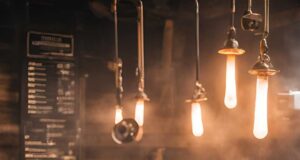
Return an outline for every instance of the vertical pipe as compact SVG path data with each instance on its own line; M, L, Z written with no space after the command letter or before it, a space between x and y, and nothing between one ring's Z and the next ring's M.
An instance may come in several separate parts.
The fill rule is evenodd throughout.
M232 13L231 18L231 27L234 27L235 17L234 18L236 10L235 4L235 0L232 0L231 3L231 15Z
M265 18L264 31L266 35L267 33L266 37L269 33L269 0L265 0L265 15L264 20Z
M251 11L252 9L252 0L248 0L248 11Z

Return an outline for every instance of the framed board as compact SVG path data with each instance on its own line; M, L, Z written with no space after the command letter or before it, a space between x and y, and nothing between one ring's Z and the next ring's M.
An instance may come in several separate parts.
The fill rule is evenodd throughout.
M49 160L79 160L80 136L79 108L78 71L73 51L73 35L61 35L49 33L36 32L30 31L27 38L28 50L23 69L22 95L22 123L22 147L23 151L22 156L24 160L42 159ZM59 51L58 43L64 48Z

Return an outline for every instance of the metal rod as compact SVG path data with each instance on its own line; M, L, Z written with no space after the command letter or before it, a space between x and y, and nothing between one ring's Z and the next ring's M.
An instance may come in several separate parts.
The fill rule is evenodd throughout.
M143 6L143 2L140 0L138 0L137 8L138 16L138 22L137 26L138 30L138 64L137 73L139 80L138 89L140 92L144 92L144 86L145 88L144 81L144 74L145 76L144 69L144 21L143 16L144 18Z
M251 11L252 9L252 0L248 0L248 11Z
M122 62L120 58L119 57L119 52L118 35L118 14L117 10L118 4L118 0L114 0L113 3L113 7L114 19L114 23L115 41L115 78L116 92L117 106L120 107L121 107L122 103L122 96L123 92L122 81Z
M200 45L199 47L200 43L199 33L200 35L199 28L199 4L198 0L195 0L196 6L196 48L197 52L196 63L196 81L198 81L199 83L200 79Z
M264 29L265 35L266 33L265 38L269 33L269 0L265 0L265 15L264 19L265 19Z
M235 17L236 8L235 5L235 0L232 0L231 3L231 27L234 27Z
M113 7L114 19L114 23L115 39L115 57L116 59L119 58L119 54L118 41L118 17L117 6L118 8L117 3L118 3L117 1L119 0L114 0L113 3Z

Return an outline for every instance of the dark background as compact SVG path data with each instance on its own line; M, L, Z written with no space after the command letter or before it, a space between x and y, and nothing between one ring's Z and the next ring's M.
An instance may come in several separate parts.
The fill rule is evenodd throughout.
M280 160L284 159L289 160L300 159L300 146L299 111L293 110L286 105L279 105L277 93L300 89L300 73L298 69L300 65L300 47L299 43L300 31L300 0L271 0L270 20L271 32L269 38L270 54L273 64L282 72L270 79L269 96L269 136L263 140L256 140L252 134L255 96L256 78L247 73L257 59L260 37L241 30L239 21L247 6L247 0L237 1L236 29L240 47L246 50L246 54L237 58L238 107L233 110L227 110L223 104L223 99L225 88L225 57L216 53L222 47L229 25L229 0L200 0L200 24L201 80L208 93L209 100L203 105L203 117L205 133L201 138L194 138L191 131L190 108L184 101L192 95L195 73L195 6L193 0L144 0L145 14L145 49L146 91L152 102L146 105L145 116L144 137L142 142L128 145L116 145L111 138L111 130L114 123L114 107L115 103L114 92L114 75L107 67L107 62L113 59L114 53L114 36L112 15L110 11L111 0L0 0L0 125L0 160L13 160L18 159L20 142L20 115L19 92L22 78L20 73L23 60L26 53L26 31L31 30L54 33L73 34L75 38L75 51L79 61L80 75L88 75L86 90L86 106L83 111L83 151L87 160L159 160L163 158L169 160L180 160L184 159L195 160L203 159L212 160L227 160L231 159L248 160L252 159L263 160ZM135 67L137 66L136 13L135 7L127 3L120 5L120 54L124 63L125 117L133 117L137 83L135 75ZM263 1L253 1L254 12L263 13ZM172 37L164 38L164 32L172 33ZM173 27L165 28L166 24L172 23Z

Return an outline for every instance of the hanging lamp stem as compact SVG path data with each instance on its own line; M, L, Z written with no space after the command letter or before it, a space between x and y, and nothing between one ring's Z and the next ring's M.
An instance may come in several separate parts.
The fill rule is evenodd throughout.
M137 13L138 11L138 27L137 25L138 31L138 62L137 75L139 80L138 89L140 92L144 92L144 56L144 21L143 16L144 18L143 11L143 2L140 0L138 0Z
M252 9L252 0L248 0L248 11L251 11Z
M265 20L264 29L264 33L263 38L267 38L267 37L269 34L269 8L270 8L269 4L269 0L265 0L264 3L265 1L265 13L264 22Z
M122 106L123 86L122 88L122 61L119 56L119 47L118 40L119 42L118 35L118 14L117 10L118 4L118 0L114 0L113 3L112 9L114 14L114 23L115 41L115 60L114 64L115 72L115 80L116 92L117 106L120 107Z
M235 5L235 0L232 0L231 3L231 27L235 28L234 27L235 19L236 5L235 7L236 3Z
M200 42L199 33L200 35L199 26L199 5L198 0L195 0L196 6L196 49L197 53L196 57L197 55L196 60L196 81L199 82L200 80L200 48L199 44L200 46Z

